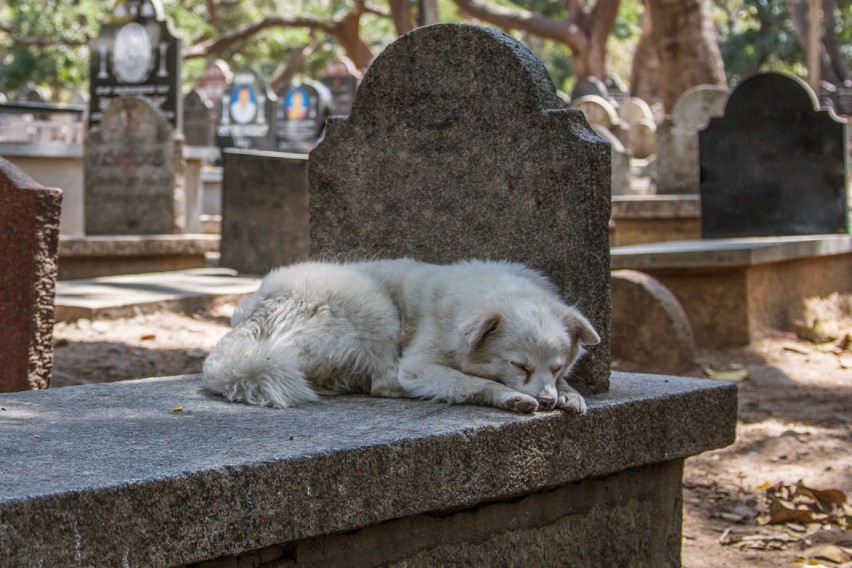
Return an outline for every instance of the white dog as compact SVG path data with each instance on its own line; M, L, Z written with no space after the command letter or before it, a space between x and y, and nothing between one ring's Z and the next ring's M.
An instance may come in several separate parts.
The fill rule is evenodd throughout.
M275 407L289 407L319 400L318 394L362 392L375 396L424 398L447 402L486 405L525 413L556 408L585 413L586 403L564 380L583 352L582 346L599 343L598 334L580 313L560 300L553 285L542 275L522 265L504 262L469 261L443 266L401 259L343 263L306 262L274 270L265 277L257 293L240 303L232 319L233 330L226 334L204 363L206 387L230 400Z

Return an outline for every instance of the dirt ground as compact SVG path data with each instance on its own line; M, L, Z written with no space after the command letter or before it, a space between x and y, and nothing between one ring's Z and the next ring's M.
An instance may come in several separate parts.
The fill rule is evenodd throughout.
M685 472L683 563L686 568L740 567L771 567L801 565L852 566L852 507L840 505L838 500L852 494L852 346L848 345L852 329L842 329L834 340L823 344L808 343L791 334L773 333L746 348L700 353L699 361L704 368L723 371L726 379L738 383L740 400L737 443L729 447L688 459ZM200 372L202 360L226 331L233 306L225 305L212 311L186 315L167 312L121 319L58 323L55 328L56 351L53 387ZM778 509L793 509L792 521L782 524L764 524L767 518L778 520ZM799 482L817 493L800 490L794 497L792 486ZM771 517L769 495L777 496Z

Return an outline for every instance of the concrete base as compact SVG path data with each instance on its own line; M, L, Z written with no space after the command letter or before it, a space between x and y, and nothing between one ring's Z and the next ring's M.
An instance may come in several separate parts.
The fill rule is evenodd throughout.
M208 266L207 255L218 250L220 239L218 235L204 234L120 236L96 236L76 237L61 235L59 246L59 280L81 279L120 274L133 274L204 268Z
M793 330L796 320L808 322L827 313L843 318L852 318L852 235L827 235L799 237L764 237L671 242L613 248L611 260L613 269L632 269L646 273L657 279L672 292L687 313L698 346L715 347L747 345L756 336L767 329Z
M300 565L386 565L441 565L458 558L461 564L566 565L580 558L593 565L678 565L680 533L680 463L685 457L729 444L735 439L736 386L708 380L613 373L610 392L589 397L589 413L583 417L554 411L525 416L489 408L359 396L325 397L321 403L298 409L277 410L230 403L202 392L199 375L33 391L0 396L0 565L177 566L218 559L233 567L237 555L286 567L295 554Z
M701 238L700 210L700 195L655 195L651 196L612 196L612 217L611 246L621 246L670 241L697 239Z

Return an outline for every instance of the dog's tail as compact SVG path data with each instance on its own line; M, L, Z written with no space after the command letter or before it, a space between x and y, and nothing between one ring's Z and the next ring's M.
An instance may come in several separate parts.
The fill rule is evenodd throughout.
M243 402L254 405L283 408L298 406L305 403L318 401L319 397L311 387L299 365L298 354L289 337L259 337L258 329L253 324L235 329L224 336L204 362L203 371L206 388L234 402Z

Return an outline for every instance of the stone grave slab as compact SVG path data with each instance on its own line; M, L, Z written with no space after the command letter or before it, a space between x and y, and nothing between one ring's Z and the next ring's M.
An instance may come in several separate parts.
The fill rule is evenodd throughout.
M62 191L43 187L5 159L0 158L0 272L3 278L0 290L0 388L2 392L47 388L50 384L53 362L54 297L57 273L57 252Z
M185 179L183 165L182 143L161 113L147 100L134 97L117 99L103 114L99 127L90 133L85 145L85 187L84 191L85 227L87 235L130 235L179 233L183 231L185 220Z
M849 233L847 123L829 110L820 110L816 96L807 84L794 76L778 73L766 73L752 76L737 86L727 103L723 117L714 118L700 134L702 238L714 238Z
M609 369L609 283L610 146L593 132L580 111L563 108L544 66L526 47L501 31L475 26L444 24L420 28L400 38L380 55L367 70L349 118L330 117L323 142L309 155L311 256L408 257L444 264L465 258L507 259L526 263L550 276L569 303L574 303L589 317L604 341L590 350L575 373L579 387L598 392L607 389ZM425 77L430 81L411 81L412 77Z

